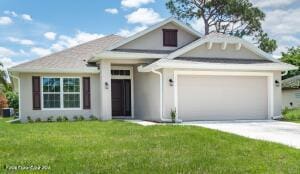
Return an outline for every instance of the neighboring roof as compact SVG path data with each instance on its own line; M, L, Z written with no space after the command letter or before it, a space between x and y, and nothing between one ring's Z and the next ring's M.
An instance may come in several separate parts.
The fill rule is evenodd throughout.
M282 88L286 89L289 88L287 89L292 88L300 88L300 75L296 75L298 76L294 76L290 78L286 79L282 81Z
M9 72L56 72L60 71L67 72L98 72L97 67L92 64L88 64L88 60L95 55L100 53L108 47L124 38L120 36L114 35L110 35L94 40L90 41L68 49L37 59L9 68Z
M273 58L272 55L268 54L257 47L253 44L243 39L233 36L223 34L219 33L212 33L210 34L205 36L181 48L170 54L167 58L168 59L173 59L177 57L179 57L185 53L186 53L199 46L208 43L216 43L235 44L240 44L244 46L246 48L258 55L264 58L273 62L279 62L279 60Z
M187 69L191 69L212 70L247 70L268 71L279 71L294 70L298 68L292 65L280 62L264 62L250 63L246 62L242 63L243 62L236 63L240 60L237 59L237 62L232 62L232 60L226 61L222 61L214 62L217 60L213 58L210 62L207 58L206 61L179 60L177 59L161 59L151 64L145 66L141 66L139 67L139 71L144 72L148 72L162 68L166 68ZM220 60L222 60L221 57Z
M198 32L192 28L188 26L180 21L172 17L171 17L148 28L142 31L137 33L132 36L127 38L122 41L115 44L108 48L110 51L115 49L140 37L166 24L171 23L172 23L182 28L186 31L196 36L201 37L203 36Z

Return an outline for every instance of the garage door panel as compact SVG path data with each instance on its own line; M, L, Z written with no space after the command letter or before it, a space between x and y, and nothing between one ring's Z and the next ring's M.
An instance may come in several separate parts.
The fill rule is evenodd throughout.
M189 75L178 75L178 113L180 118L184 120L221 120L244 119L266 119L268 112L267 83L267 77L230 76L203 76L197 75L193 76Z

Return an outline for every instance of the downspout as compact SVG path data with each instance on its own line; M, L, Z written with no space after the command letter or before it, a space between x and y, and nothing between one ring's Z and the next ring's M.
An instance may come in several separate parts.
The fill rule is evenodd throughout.
M169 122L173 121L171 119L163 118L163 82L162 73L153 69L150 71L152 72L159 75L160 81L160 117L161 121L165 122Z
M10 76L18 80L18 90L19 102L18 100L19 108L19 116L18 120L21 120L21 94L20 90L21 92L20 87L20 78L11 74L10 75Z

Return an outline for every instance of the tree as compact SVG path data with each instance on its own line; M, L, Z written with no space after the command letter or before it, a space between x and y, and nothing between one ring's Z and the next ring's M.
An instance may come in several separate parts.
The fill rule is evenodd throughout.
M293 47L289 48L287 52L286 53L282 52L282 56L281 61L287 63L292 64L298 67L298 70L289 71L287 75L282 78L285 79L296 75L300 75L300 46L296 47Z
M265 19L265 14L258 8L253 6L253 4L247 0L168 0L166 3L167 10L168 8L172 15L181 20L191 20L195 19L197 20L202 19L204 26L204 34L207 35L213 32L215 32L232 35L239 37L248 36L252 36L258 43L260 48L267 52L273 52L277 48L276 41L269 38L267 34L263 32L261 22Z
M5 72L4 67L2 63L0 61L0 86L1 84L0 88L2 92L8 88L7 77L6 70Z

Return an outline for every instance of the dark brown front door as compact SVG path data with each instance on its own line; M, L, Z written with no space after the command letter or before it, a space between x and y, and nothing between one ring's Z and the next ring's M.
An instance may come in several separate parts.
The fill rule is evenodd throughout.
M122 79L114 80L114 78L111 82L111 89L112 95L111 93L112 99L112 116L131 116L131 81L126 79Z

